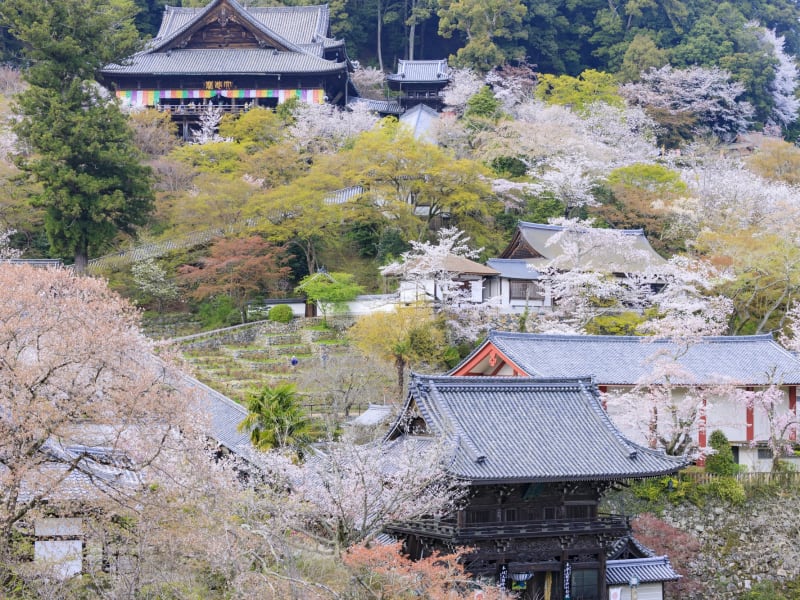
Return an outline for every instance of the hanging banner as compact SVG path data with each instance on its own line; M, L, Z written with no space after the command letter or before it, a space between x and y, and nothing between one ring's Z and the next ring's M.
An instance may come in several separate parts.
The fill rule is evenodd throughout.
M564 600L571 600L571 578L572 568L570 563L566 563L564 569Z
M132 106L156 106L163 100L175 99L198 100L211 98L218 96L230 99L244 99L273 98L277 99L279 104L291 99L296 99L311 104L323 104L325 97L323 89L224 89L220 90L202 89L167 89L163 90L116 90L116 97L124 104Z

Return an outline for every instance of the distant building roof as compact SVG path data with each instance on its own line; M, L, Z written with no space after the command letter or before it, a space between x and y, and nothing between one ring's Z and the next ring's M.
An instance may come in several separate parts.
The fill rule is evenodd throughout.
M384 405L379 405L370 403L367 409L357 417L351 420L350 424L358 426L362 426L366 427L379 425L387 420L391 415L393 409L392 406Z
M606 585L623 585L627 586L634 577L641 583L654 583L677 580L681 577L673 568L667 556L654 556L656 557L617 560L609 560L606 564Z
M387 80L407 83L412 82L441 82L446 85L449 80L450 72L446 59L440 60L399 60L396 74L387 75Z
M487 266L497 270L502 277L510 279L533 280L540 278L540 272L534 268L530 267L528 261L521 259L505 259L494 258L487 260Z
M370 99L368 98L352 98L349 104L358 103L364 103L369 111L385 115L399 115L403 113L404 109L399 102L395 101Z
M699 385L729 383L743 385L766 385L773 383L792 385L800 384L800 360L775 342L770 335L708 337L685 348L671 340L632 336L594 336L537 334L491 331L486 341L461 363L466 364L488 344L492 345L529 376L550 377L593 376L599 384L630 385L646 381L652 370L654 357L674 357L686 375L673 375L672 383L684 385Z
M609 419L599 402L597 389L589 379L543 379L496 377L461 377L413 375L406 404L386 439L391 441L412 439L433 444L436 437L453 450L447 468L455 476L479 483L613 480L662 475L675 472L685 465L684 459L668 456L658 451L642 447L625 438ZM413 419L416 415L424 421L424 429Z
M455 274L466 275L475 275L488 276L497 275L498 271L490 267L481 264L461 256L450 254L441 259L437 264L422 258L416 259L401 263L396 263L387 266L381 269L381 274L385 276L401 276L405 274L420 272L423 273L430 271L443 271Z
M557 241L553 240L554 236L565 230L561 226L520 221L511 241L500 257L504 259L525 259L537 269L545 268L556 258L564 254L564 239ZM613 271L621 265L632 271L640 271L652 265L662 264L666 261L653 250L641 229L615 231L633 239L632 248L637 254L634 258L623 255L620 249L612 244L602 250L595 250L581 258L587 265L602 268L608 265ZM576 232L575 235L583 235Z
M418 104L401 115L399 119L400 123L410 128L415 138L430 143L436 143L433 133L433 129L439 119L439 113L432 108L424 104Z

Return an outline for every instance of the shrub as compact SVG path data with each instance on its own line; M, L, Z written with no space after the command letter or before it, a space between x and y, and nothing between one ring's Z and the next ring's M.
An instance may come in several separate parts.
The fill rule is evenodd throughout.
M737 466L728 440L725 434L719 430L715 430L711 433L709 442L711 447L716 451L705 458L705 467L707 472L723 476L733 476L737 471Z
M289 323L293 318L293 312L290 306L285 304L280 304L272 307L269 311L268 316L269 320L281 323Z
M205 329L216 329L239 323L239 312L231 298L225 295L221 295L212 298L201 303L199 309L198 314L199 318Z
M721 476L702 486L704 492L710 496L738 505L743 503L746 499L746 494L743 485L738 481L732 477L726 476Z

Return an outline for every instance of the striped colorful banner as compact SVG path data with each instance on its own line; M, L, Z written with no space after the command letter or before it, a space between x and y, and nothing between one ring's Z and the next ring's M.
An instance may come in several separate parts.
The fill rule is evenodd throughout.
M115 95L122 103L134 106L157 106L161 100L170 99L206 99L219 95L226 98L236 99L259 98L277 98L279 104L293 98L312 104L324 104L324 89L246 89L216 90L194 89L190 90L182 89L174 89L172 90L118 90Z

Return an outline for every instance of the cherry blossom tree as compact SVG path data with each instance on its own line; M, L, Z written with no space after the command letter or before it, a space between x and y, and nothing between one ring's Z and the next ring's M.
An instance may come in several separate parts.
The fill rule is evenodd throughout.
M327 444L301 464L296 464L286 455L271 453L265 457L269 471L283 483L273 488L273 496L264 500L274 504L277 520L308 540L330 550L338 557L351 544L372 540L389 521L401 521L421 517L447 514L463 495L465 488L447 474L443 467L444 449L435 444L424 446L400 442L390 445L373 444L359 445L344 439Z
M747 129L755 110L748 102L737 100L744 92L744 86L740 83L731 81L730 73L716 67L710 68L696 66L686 69L674 69L670 64L658 69L652 69L642 74L640 82L624 84L620 89L620 93L630 102L647 108L664 110L673 113L687 113L695 116L699 125L707 128L721 139L730 140L739 132Z
M735 398L753 412L753 416L760 415L767 431L767 445L773 453L773 469L777 466L782 458L793 455L794 447L800 422L795 411L788 410L786 406L786 395L779 385L773 384L757 390L735 389Z
M69 269L41 269L8 263L0 265L0 364L0 537L0 563L5 571L13 561L15 529L23 522L31 523L45 503L53 510L71 499L76 477L92 499L113 505L123 512L141 505L144 482L176 481L180 478L174 467L184 463L184 444L195 436L204 423L192 393L178 388L181 377L171 365L154 357L152 343L138 330L138 313L129 303L110 291L102 280L77 276Z
M450 70L450 83L443 89L443 101L445 109L454 112L459 115L462 115L467 105L467 101L482 88L485 82L475 71L467 68L459 68Z
M311 154L327 153L332 154L344 147L347 142L361 133L372 129L379 120L377 116L370 111L365 103L355 103L345 111L329 104L312 104L300 102L293 113L294 123L289 129L289 136L299 152Z
M593 192L593 188L601 178L598 174L598 164L579 154L568 156L555 156L547 160L543 167L543 171L538 175L538 189L540 193L545 192L550 193L563 202L565 207L565 218L573 216L576 211L585 206L593 206L597 204Z
M467 549L458 549L455 553L443 554L437 552L414 561L403 554L400 543L384 545L367 545L362 543L349 548L343 557L343 562L359 585L377 597L389 600L404 597L409 593L432 600L449 600L482 598L486 600L497 600L510 597L504 590L475 581L466 571L464 564L469 554Z
M218 135L218 129L224 115L223 106L216 106L210 103L203 107L199 114L199 128L192 132L192 141L197 144L206 144L212 142L225 141Z
M763 29L761 33L761 41L772 47L773 56L777 61L775 76L769 86L774 105L770 120L781 127L785 127L795 122L798 118L798 109L800 109L800 102L795 93L798 86L798 67L795 59L784 51L785 40L784 36L780 36L772 29Z

